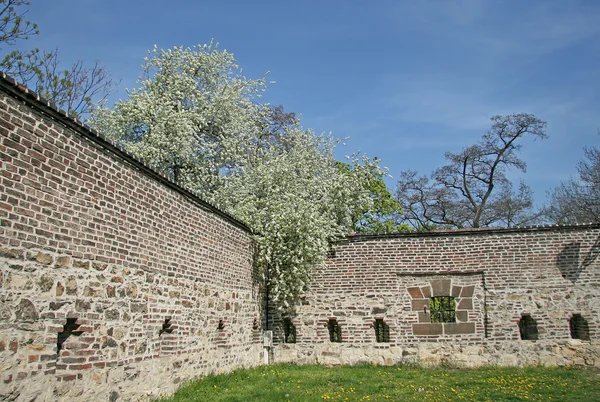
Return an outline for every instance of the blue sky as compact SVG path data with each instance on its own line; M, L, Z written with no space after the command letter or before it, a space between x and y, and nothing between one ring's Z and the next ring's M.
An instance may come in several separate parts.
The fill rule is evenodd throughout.
M490 127L489 118L496 114L528 112L548 122L546 141L523 141L522 157L528 164L527 174L513 172L510 177L523 180L533 188L538 205L545 201L546 191L576 172L575 165L583 156L583 146L600 146L600 94L600 2L571 0L510 1L474 0L364 1L241 1L67 0L33 1L27 18L38 23L41 34L18 46L58 49L65 64L82 58L90 64L100 59L113 76L122 80L113 101L125 97L125 88L135 88L143 58L152 47L191 46L217 40L221 48L232 52L248 78L257 78L269 71L268 79L277 83L269 86L265 99L302 115L302 125L318 132L332 132L337 137L351 137L338 156L358 150L380 158L395 178L402 170L414 169L425 175L444 163L444 154L474 143ZM388 179L388 185L395 188L395 179Z

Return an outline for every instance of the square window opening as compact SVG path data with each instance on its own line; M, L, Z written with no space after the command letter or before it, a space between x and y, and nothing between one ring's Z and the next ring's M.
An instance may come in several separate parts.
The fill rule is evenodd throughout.
M456 307L455 298L450 296L437 296L430 299L430 312L431 322L436 323L449 323L456 322Z

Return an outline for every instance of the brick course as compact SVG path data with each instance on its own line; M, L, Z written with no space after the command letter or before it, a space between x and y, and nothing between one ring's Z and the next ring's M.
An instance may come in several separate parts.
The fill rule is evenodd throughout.
M39 392L39 400L90 398L130 400L172 392L182 381L211 372L261 364L262 344L254 321L262 317L262 289L254 263L255 243L249 229L231 217L174 185L113 145L5 80L0 79L0 358L0 398L24 400ZM169 320L171 332L164 331L165 320ZM218 331L219 320L226 324Z
M319 362L329 364L368 362L387 364L402 362L440 363L450 361L463 365L500 364L575 364L600 366L598 307L600 303L600 224L569 227L563 226L507 229L490 229L387 235L350 236L333 243L331 253L324 267L318 271L310 290L291 316L296 327L298 343L277 345L275 361ZM431 323L429 315L430 298L436 296L454 296L456 304L456 323ZM344 317L343 334L344 343L332 345L322 324L331 315ZM581 314L588 324L591 341L571 340L569 322L573 314ZM539 337L535 342L521 340L518 323L523 314L529 314L537 322ZM373 321L382 317L390 330L389 344L376 343ZM278 329L276 339L282 339Z
M263 360L262 331L265 326L264 283L254 264L256 246L250 230L242 223L181 188L32 93L0 77L0 368L0 400L143 400L172 393L183 381L206 374L260 364ZM600 366L599 340L600 224L580 226L477 230L348 237L334 242L325 266L317 268L314 281L294 311L286 312L296 329L296 344L283 343L282 316L272 307L269 322L275 329L276 346L271 360L333 364L365 362L477 365L562 365L566 364ZM438 296L455 298L457 322L431 323L430 298ZM568 321L577 313L588 323L590 340L571 340ZM518 323L526 314L537 322L538 341L521 341ZM329 342L329 319L335 319L341 331L341 343ZM375 342L375 320L382 320L388 342Z

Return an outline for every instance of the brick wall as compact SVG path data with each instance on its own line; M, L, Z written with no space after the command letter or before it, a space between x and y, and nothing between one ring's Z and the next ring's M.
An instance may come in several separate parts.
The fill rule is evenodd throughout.
M600 270L600 224L569 227L549 227L514 229L491 229L449 232L349 237L333 244L331 254L297 309L289 314L296 329L297 344L284 343L282 326L277 331L279 343L275 352L275 361L316 361L330 364L364 362L388 363L409 362L433 363L450 362L457 365L508 364L576 364L600 366L599 342ZM436 323L431 320L431 297L452 297L456 316L452 323ZM577 313L586 321L590 340L572 339L568 322ZM522 340L518 323L525 314L537 322L537 340ZM389 342L376 343L374 323L381 318L389 327ZM329 319L336 319L342 330L342 343L330 342L328 326Z
M185 379L262 363L265 289L254 265L255 245L248 227L177 186L12 81L0 78L0 400L142 400L172 393ZM333 364L362 362L479 365L575 364L600 366L599 341L600 224L583 226L485 230L350 237L334 242L326 266L317 269L315 280L294 311L285 314L295 329L295 343L284 343L283 317L270 308L277 342L273 360ZM452 299L453 322L437 322L432 298ZM536 321L535 340L522 340L518 326L525 318ZM572 319L584 320L587 339L572 339L568 322ZM339 330L340 342L331 342L332 328ZM383 330L383 342L376 342L376 327Z
M183 381L206 373L259 364L262 360L261 313L262 288L253 263L255 244L247 227L193 195L182 190L76 122L6 79L0 81L0 399L28 400L34 395L45 401L66 399L133 400L170 393Z

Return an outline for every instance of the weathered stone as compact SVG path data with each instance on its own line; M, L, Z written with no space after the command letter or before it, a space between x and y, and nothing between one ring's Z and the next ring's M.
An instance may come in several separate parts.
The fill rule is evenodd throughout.
M126 288L126 293L127 297L132 298L137 298L138 292L137 286L134 284L129 284Z
M111 282L116 283L124 283L124 281L123 277L119 276L114 276L111 278Z
M119 312L115 309L109 309L104 312L105 319L108 320L118 320L120 316Z
M465 298L473 297L475 286L476 285L471 285L467 286L464 286L461 292L460 297Z
M8 276L6 283L6 287L13 289L20 290L30 290L34 288L34 283L31 276L27 275L11 273Z
M422 324L412 324L413 335L440 335L443 333L442 324L436 323L424 323Z
M12 318L12 314L11 310L4 301L0 301L0 321L7 321L11 319Z
M456 320L459 322L464 322L468 321L468 312L466 311L456 311L455 314Z
M58 281L56 288L56 296L59 297L63 295L64 291L64 286L59 282Z
M72 262L72 266L75 268L79 268L86 269L86 270L90 268L90 262L89 260L73 259Z
M132 302L129 304L130 308L130 312L135 313L145 313L148 311L148 307L147 303L142 303Z
M425 312L425 310L429 311L430 299L412 299L411 302L412 311L418 311Z
M46 275L42 275L38 280L37 284L38 284L39 289L43 292L47 292L51 291L54 285L54 281L51 276Z
M53 301L49 303L49 309L53 311L57 311L58 310L63 306L69 303L65 301Z
M108 268L108 264L103 262L97 261L93 261L92 264L92 268L98 271L104 271Z
M465 323L444 323L443 325L444 329L444 333L449 335L460 334L475 333L475 324L473 323L463 322Z
M75 307L76 311L83 312L91 310L91 303L88 301L84 299L77 299L75 303Z
M411 297L419 299L424 298L424 296L421 290L421 288L417 287L408 287L407 290Z
M7 248L0 248L0 257L14 259L23 259L23 250Z
M21 299L20 303L17 306L15 310L16 318L18 320L28 322L35 321L39 319L39 315L36 309L34 303L27 299Z
M456 307L457 310L472 310L473 308L473 299L471 298L461 298L457 304Z
M431 281L432 294L434 297L437 296L448 296L450 295L451 285L451 280L449 279L436 279Z
M57 268L62 268L67 267L70 265L71 259L69 256L60 256L56 258L54 266Z
M418 312L418 319L419 323L429 323L431 322L430 313L420 312Z
M37 262L45 265L49 265L53 262L53 257L46 253L38 252L31 255L30 259L33 260L37 261Z
M77 281L75 277L76 276L70 276L67 281L65 285L65 290L67 295L76 295L77 293Z

